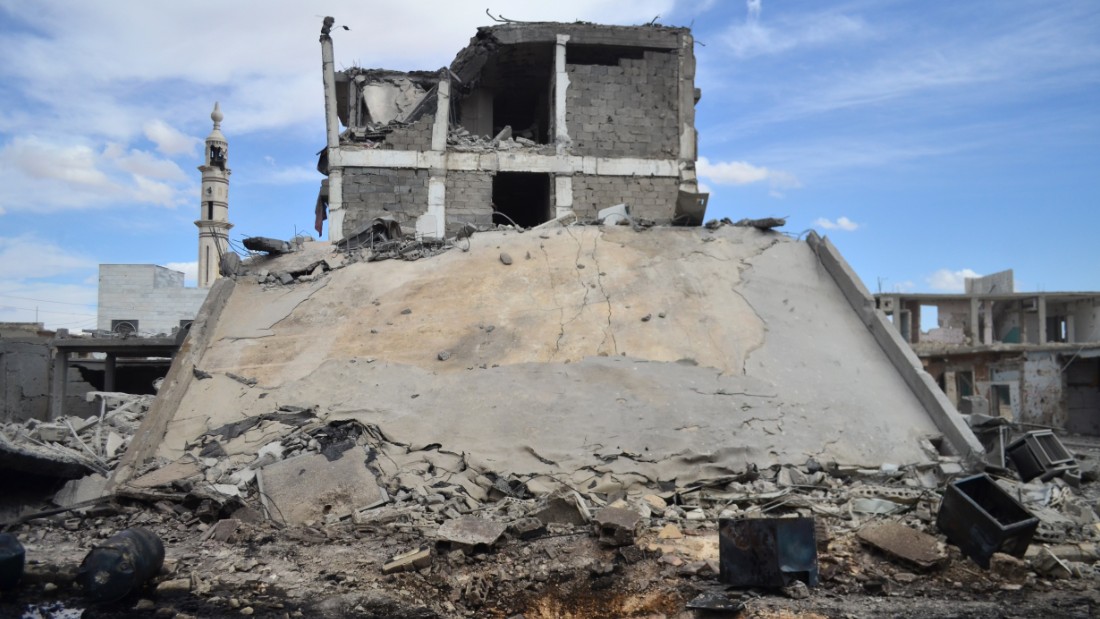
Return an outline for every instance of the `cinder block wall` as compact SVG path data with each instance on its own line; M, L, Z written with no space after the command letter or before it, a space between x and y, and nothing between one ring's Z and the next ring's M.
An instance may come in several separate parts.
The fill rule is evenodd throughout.
M595 217L599 209L622 203L629 204L632 215L653 220L663 225L670 222L678 195L679 184L678 179L666 177L599 176L587 175L574 175L573 180L573 210L581 218Z
M492 221L492 194L493 174L486 172L474 172L452 171L447 174L445 187L446 195L446 229L448 235L453 234L465 223L471 223L480 226L490 225Z
M677 104L678 98L678 73L675 54L664 52L646 51L643 59L620 59L618 66L567 64L570 83L567 93L567 127L573 143L573 153L581 155L652 158L670 158L678 156L679 146Z
M185 288L183 274L156 265L142 264L123 265L100 265L99 280L97 329L109 330L113 320L138 320L138 332L144 335L169 334L179 326L181 320L192 320L205 299L208 289Z
M387 136L382 147L383 150L417 150L426 151L431 150L434 115L426 114L409 126L394 130Z
M354 233L375 217L392 216L402 225L413 227L417 218L426 212L428 203L428 190L429 170L386 168L346 168L343 177L343 200L346 211L344 226L345 233Z

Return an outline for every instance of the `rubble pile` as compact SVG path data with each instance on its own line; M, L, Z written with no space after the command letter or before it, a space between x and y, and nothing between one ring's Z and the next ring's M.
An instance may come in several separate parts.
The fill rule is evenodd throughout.
M1043 523L1021 556L993 553L986 570L943 536L944 491L967 478L957 458L941 456L928 464L870 468L811 459L801 465L775 466L683 485L659 483L626 491L608 472L584 470L564 479L495 470L471 455L449 451L444 444L408 445L389 440L380 428L351 421L325 422L311 409L284 405L267 414L243 419L205 433L176 461L155 463L116 490L110 502L12 527L27 547L29 586L46 587L59 599L74 592L71 571L43 564L74 554L126 527L147 527L169 548L165 570L148 589L105 609L143 608L178 617L235 615L246 609L269 616L449 617L454 616L642 616L689 617L723 608L757 609L855 596L899 602L888 614L906 616L904 599L949 594L978 604L988 592L1036 596L1085 592L1100 583L1100 493L1094 457L1079 459L1080 489L1058 477L1021 482L1011 470L995 477L995 483ZM725 522L812 522L802 535L816 551L811 579L791 578L778 592L742 572L735 582L722 575L730 559L720 551ZM867 614L852 611L849 616L877 616L883 607L867 602Z
M11 423L0 427L0 458L7 467L27 473L54 475L71 480L92 473L102 476L109 473L122 455L155 396L108 392L90 391L86 396L88 402L100 401L100 414L83 419L78 417L67 417L49 422L32 419L22 423Z

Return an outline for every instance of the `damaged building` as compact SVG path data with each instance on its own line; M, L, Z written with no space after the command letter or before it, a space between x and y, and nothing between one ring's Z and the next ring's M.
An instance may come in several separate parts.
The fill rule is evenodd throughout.
M322 29L330 140L321 162L327 168L331 242L247 238L252 256L215 281L155 397L95 392L99 416L0 426L0 457L31 468L48 461L57 469L16 500L0 486L0 569L27 558L26 572L0 581L0 615L60 604L98 618L136 613L183 619L198 617L701 619L705 617L917 617L1092 616L1100 603L1100 442L1062 444L1052 433L1004 423L997 465L976 432L989 418L960 414L910 347L912 314L890 318L827 237L783 233L781 218L700 221L706 198L695 191L690 32L677 28L513 23L482 29L449 70L428 74L332 69L330 17ZM656 83L674 123L634 100L601 121L618 86ZM646 117L660 152L628 127ZM118 551L141 562L102 560Z
M653 25L633 27L572 23L510 23L481 28L448 68L425 73L355 68L334 72L332 40L326 27L322 40L328 142L318 167L326 176L318 202L318 233L326 213L330 223L329 238L335 241L356 233L378 217L389 217L428 239L452 235L464 225L514 224L526 228L569 213L593 218L601 208L626 203L634 216L663 224L701 224L707 195L699 194L695 171L697 152L694 106L701 94L695 87L694 41L688 29Z
M879 309L889 315L903 340L910 344L949 399L966 412L980 412L1022 423L1050 426L1076 433L1100 435L1100 292L1016 292L1011 269L980 278L967 278L963 294L888 293L876 295ZM935 317L936 325L922 325L922 315Z

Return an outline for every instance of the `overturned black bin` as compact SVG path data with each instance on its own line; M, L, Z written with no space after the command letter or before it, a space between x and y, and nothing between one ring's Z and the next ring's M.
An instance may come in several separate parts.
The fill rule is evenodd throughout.
M936 524L949 540L982 567L988 569L991 556L998 551L1020 558L1023 557L1038 526L1039 520L1030 513L1017 501L986 474L979 474L954 481L948 485L937 516Z
M123 530L96 546L87 554L78 571L76 581L83 587L85 597L96 603L117 601L142 587L160 571L165 555L163 543L154 533L140 526Z
M814 518L758 518L736 519L723 518L719 520L720 581L730 585L752 587L785 587L798 580L812 587L818 584L817 550Z
M14 535L7 533L0 533L0 591L14 589L23 575L25 562L25 549Z
M1015 466L1023 481L1027 482L1037 477L1045 481L1068 472L1077 467L1077 462L1051 430L1031 431L1006 446L1006 454Z

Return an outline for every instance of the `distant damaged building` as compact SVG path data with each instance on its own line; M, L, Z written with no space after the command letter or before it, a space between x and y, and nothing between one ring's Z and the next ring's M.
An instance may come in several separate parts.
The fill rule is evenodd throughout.
M572 23L511 23L481 28L448 68L433 72L403 72L375 69L334 70L330 18L321 35L326 96L327 144L318 166L326 176L317 205L318 233L327 216L333 241L355 234L379 217L390 217L422 237L437 238L454 234L465 225L486 226L496 223L532 226L572 213L581 218L596 216L598 209L626 203L634 216L663 224L700 224L707 196L699 193L695 171L697 149L693 107L701 95L694 85L695 61L690 30L652 25L633 27Z

